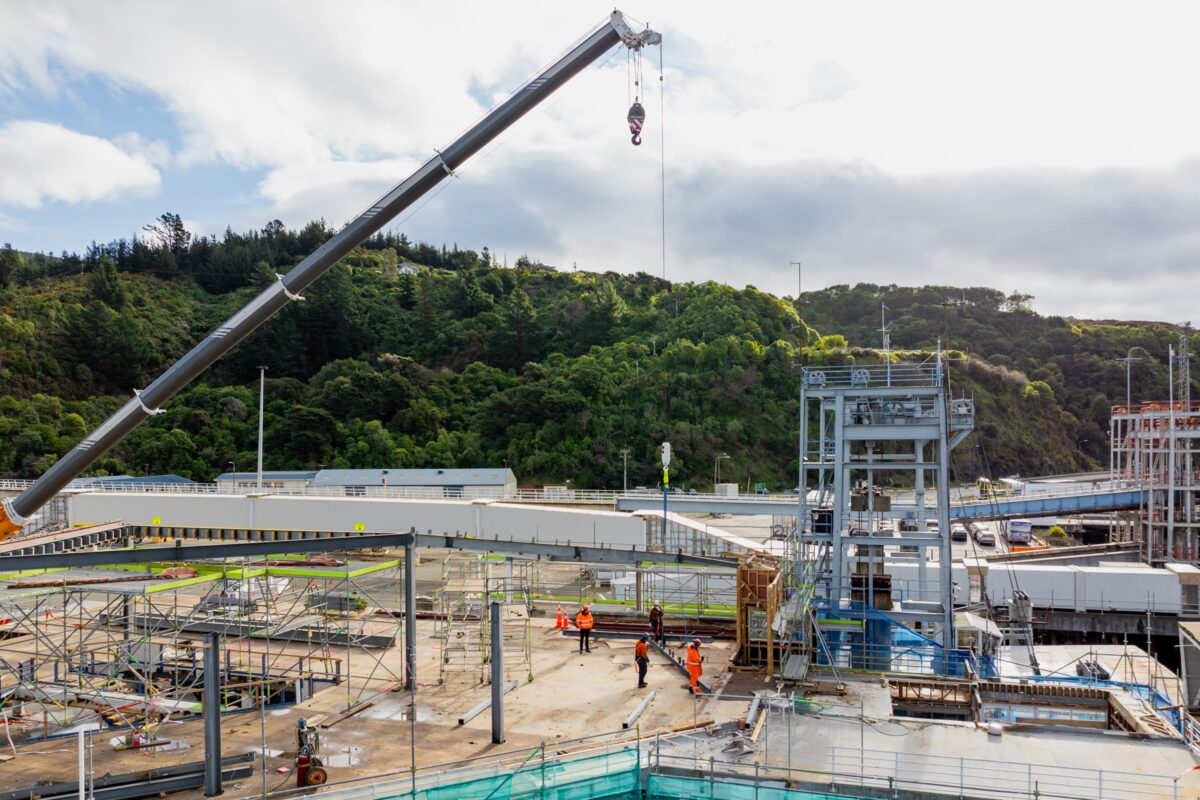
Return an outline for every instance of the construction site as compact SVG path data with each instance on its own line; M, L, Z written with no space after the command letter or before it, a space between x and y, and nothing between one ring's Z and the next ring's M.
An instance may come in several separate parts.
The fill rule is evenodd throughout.
M960 517L981 529L1027 511L1033 495L1007 506L951 499L947 456L975 425L971 400L949 396L940 360L929 363L804 371L804 494L768 515L723 513L728 494L671 499L644 493L440 500L245 489L67 486L56 495L58 523L5 540L0 660L7 797L264 795L321 790L349 797L755 797L1077 797L1196 797L1200 728L1192 715L1200 685L1195 564L1143 560L1154 525L1100 547L962 552L944 532ZM1053 497L1056 502L1117 504L1112 520L1166 520L1117 488ZM908 472L915 491L882 491L873 478L882 469ZM1071 635L1064 605L1073 620L1104 619L1108 637ZM1181 643L1181 664L1170 668L1155 657L1171 636ZM634 647L648 637L646 687L639 687ZM1154 590L1140 600L1116 585L1137 579ZM581 638L579 613L593 611L587 650ZM427 532L398 530L394 520L421 521ZM1077 589L1056 596L1063 573ZM1104 586L1097 606L1086 586ZM693 688L693 652L703 659ZM662 611L661 637L650 614ZM1142 622L1121 632L1124 617Z
M80 479L99 457L382 224L414 203L569 78L617 48L640 55L663 41L650 27L635 29L617 12L217 329L34 480L0 483L0 800L235 797L442 798L745 798L1041 798L1129 800L1200 797L1200 410L1185 396L1113 409L1111 474L1058 480L1055 491L967 496L952 482L951 455L976 429L975 399L953 389L945 351L905 362L892 358L885 338L883 363L798 368L797 490L777 497L715 481L712 494L671 492L671 443L662 441L660 490L585 492L562 486L520 491L506 465L498 482L424 492L404 486L336 481L321 471L263 482L261 440L257 479L235 471L216 483L171 485ZM1101 544L1053 547L1035 540L1030 520L1098 516L1111 532ZM636 101L627 120L636 145L646 111Z

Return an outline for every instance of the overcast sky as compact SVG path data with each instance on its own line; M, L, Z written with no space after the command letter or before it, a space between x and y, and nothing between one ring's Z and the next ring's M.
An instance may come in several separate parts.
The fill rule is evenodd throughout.
M581 75L465 166L435 199L392 226L415 238L492 250L511 262L521 254L564 268L661 272L660 146L665 124L667 274L675 280L715 280L795 295L800 259L805 290L840 283L984 285L1032 293L1038 311L1079 316L1200 322L1200 105L1199 5L1189 2L857 2L727 3L638 0L625 10L664 33L665 114L660 110L657 51L648 54L645 144L631 147L625 121L631 88L622 51ZM537 70L608 15L603 3L295 2L51 3L0 0L0 239L26 250L82 249L90 241L131 235L164 210L180 213L195 233L256 228L277 217L293 227L320 216L339 227Z

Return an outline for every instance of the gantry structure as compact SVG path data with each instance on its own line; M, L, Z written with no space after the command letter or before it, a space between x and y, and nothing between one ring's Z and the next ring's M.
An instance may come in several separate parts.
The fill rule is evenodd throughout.
M799 523L791 541L786 578L789 598L785 613L792 675L803 672L810 662L883 671L913 671L896 663L896 629L906 629L907 640L947 653L955 646L949 511L950 452L974 429L974 407L971 398L951 398L945 368L939 354L928 362L803 368L800 399ZM913 503L901 506L880 490L883 484L912 491ZM946 663L930 663L929 671L948 672Z

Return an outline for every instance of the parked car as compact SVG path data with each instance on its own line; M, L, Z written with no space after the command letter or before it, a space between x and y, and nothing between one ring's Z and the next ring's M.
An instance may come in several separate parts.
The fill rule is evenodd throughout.
M955 523L951 525L951 540L957 542L964 542L968 541L969 535L966 526L960 523Z
M996 545L995 536L991 531L985 528L977 526L974 531L973 536L975 543L984 546L992 547Z

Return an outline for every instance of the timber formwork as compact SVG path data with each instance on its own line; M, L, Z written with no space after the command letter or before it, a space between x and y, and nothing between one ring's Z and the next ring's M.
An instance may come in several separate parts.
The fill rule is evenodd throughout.
M733 669L765 669L767 675L773 674L780 655L777 651L775 625L782 601L782 577L779 559L760 555L744 558L739 565L736 576L737 594L736 602L737 616L737 651L733 660Z

